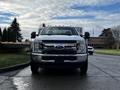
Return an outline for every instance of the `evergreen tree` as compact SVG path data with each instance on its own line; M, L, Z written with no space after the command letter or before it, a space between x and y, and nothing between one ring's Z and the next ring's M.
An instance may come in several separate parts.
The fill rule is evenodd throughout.
M12 29L10 27L7 29L8 35L8 42L12 42L12 38L15 36L12 36Z
M0 41L2 41L2 31L0 27Z
M10 26L7 31L8 31L8 41L11 42L16 42L16 33Z
M20 34L21 30L19 26L19 23L18 23L16 18L15 17L10 27L9 28L10 31L8 31L12 34L10 34L11 36L11 40L15 42L16 40L20 42L21 42L23 38L22 37L21 32Z
M3 31L2 40L3 42L8 41L8 34L6 29L5 27Z

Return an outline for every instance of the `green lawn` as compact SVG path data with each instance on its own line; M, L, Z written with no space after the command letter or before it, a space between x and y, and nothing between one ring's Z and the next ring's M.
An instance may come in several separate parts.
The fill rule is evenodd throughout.
M11 66L19 64L25 63L29 61L29 55L23 54L5 54L7 53L3 54L0 53L0 68Z
M120 55L120 50L110 49L98 49L100 50L95 50L95 53L103 54L116 55Z

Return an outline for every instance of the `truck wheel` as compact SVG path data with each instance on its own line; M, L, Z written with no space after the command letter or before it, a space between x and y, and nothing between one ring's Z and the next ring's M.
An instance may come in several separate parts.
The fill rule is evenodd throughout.
M38 68L39 68L36 64L32 63L31 64L31 70L33 74L37 74L38 72Z
M80 68L81 72L81 74L85 75L87 73L88 65L88 60L84 61L86 62L83 62Z

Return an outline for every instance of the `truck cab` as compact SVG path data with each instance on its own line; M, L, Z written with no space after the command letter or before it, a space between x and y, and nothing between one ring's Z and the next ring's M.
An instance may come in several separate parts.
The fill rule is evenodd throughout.
M32 73L38 73L39 66L41 68L58 68L56 67L63 68L80 68L82 74L86 74L88 66L88 61L87 46L85 38L80 35L78 31L74 27L56 26L52 26L50 27L45 27L41 29L40 30L38 34L36 36L36 34L34 31L31 35L31 38L34 38L31 45L32 52L31 53L31 62L30 64Z

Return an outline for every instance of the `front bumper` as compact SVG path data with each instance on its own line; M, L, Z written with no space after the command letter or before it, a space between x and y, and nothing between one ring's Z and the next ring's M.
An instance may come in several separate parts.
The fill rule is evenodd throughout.
M74 63L77 62L75 63L79 62L83 62L87 60L88 56L87 54L46 54L32 53L31 56L31 60L38 63L57 63L55 62L62 63Z

